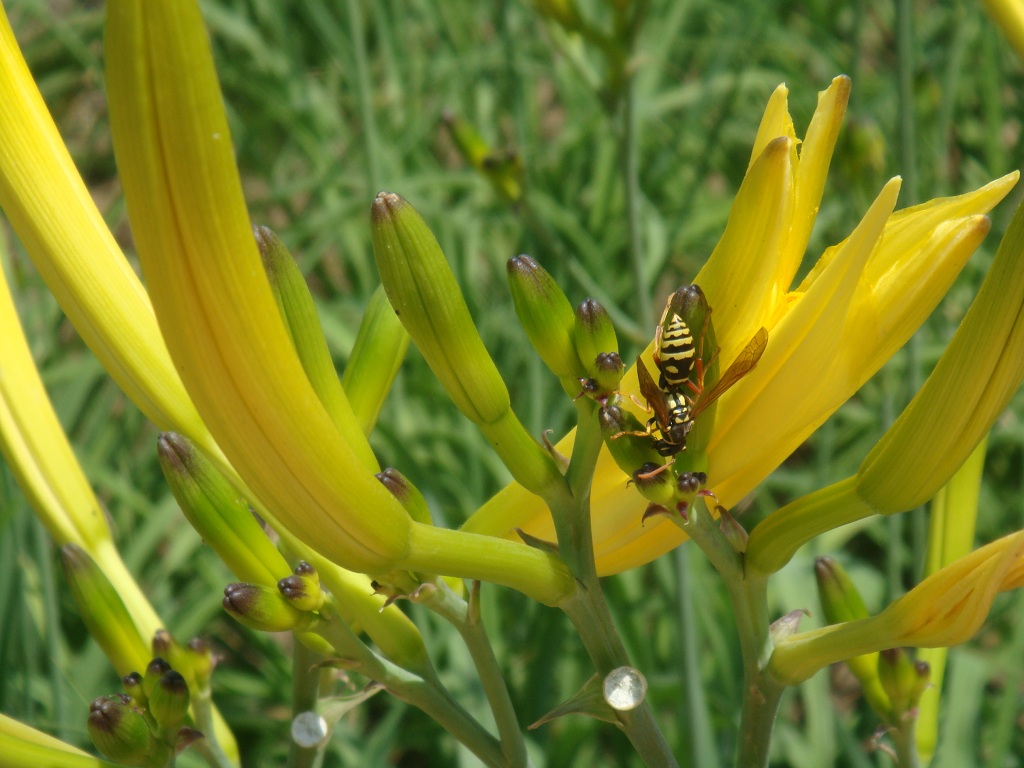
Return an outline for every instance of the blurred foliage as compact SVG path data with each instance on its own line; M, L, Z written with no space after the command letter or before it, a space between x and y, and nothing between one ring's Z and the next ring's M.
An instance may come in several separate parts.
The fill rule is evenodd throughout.
M630 261L619 121L594 86L603 62L593 49L575 49L525 1L213 0L204 2L253 220L276 230L308 275L339 370L345 365L362 310L377 284L369 239L368 207L378 189L396 190L412 202L432 227L455 269L484 339L512 390L514 406L534 434L568 426L571 407L524 340L505 285L504 264L511 255L530 253L555 275L573 301L597 296L618 324L625 360L650 338L663 296L693 276L724 228L764 104L777 83L787 81L798 135L804 130L818 92L839 72L853 76L854 92L807 259L846 236L886 179L899 172L907 181L901 205L968 190L1024 164L1024 69L980 9L972 4L918 4L912 18L912 54L897 58L895 5L876 0L735 2L651 0L633 58L641 264ZM179 514L155 463L155 431L121 395L82 345L5 228L12 284L40 369L87 473L107 507L128 563L176 636L208 635L223 659L214 676L215 697L246 749L246 765L277 765L287 742L290 659L279 638L249 632L221 613L220 592L231 577ZM88 700L119 685L72 610L46 537L3 467L0 486L0 710L83 744ZM605 582L636 666L651 671L651 696L669 740L686 753L679 724L694 716L682 691L704 688L705 712L723 755L733 750L740 670L731 613L712 571L699 555L688 552ZM81 170L127 253L132 244L113 164L102 84L102 3L65 0L7 0L5 5L34 73ZM996 211L993 233L934 316L913 341L743 506L746 526L793 497L849 474L927 374L967 307L1014 204ZM411 352L372 439L379 456L423 489L440 521L455 526L508 479L478 433L450 406L415 350ZM938 765L1024 765L1024 618L1024 602L1005 595L978 639L951 654L946 734ZM562 615L500 589L487 588L484 611L525 725L574 691L591 671ZM814 609L811 557L837 552L873 606L919 578L924 512L834 532L806 549L775 581L775 610ZM820 674L785 700L777 731L774 765L873 765L884 758L864 755L875 729L844 669ZM430 720L377 696L340 723L325 765L472 765ZM1019 399L992 433L979 526L982 541L1024 524L1024 404ZM571 718L529 733L537 765L635 765L627 742L607 727ZM441 118L447 109L474 127L495 152L516 151L525 172L525 203L510 207L460 155ZM472 711L482 699L464 649L429 619L417 616L447 681ZM696 610L696 623L681 628L680 568ZM682 642L700 644L694 681L679 664ZM913 104L901 105L896 78L901 65L912 80ZM898 138L912 117L912 144Z

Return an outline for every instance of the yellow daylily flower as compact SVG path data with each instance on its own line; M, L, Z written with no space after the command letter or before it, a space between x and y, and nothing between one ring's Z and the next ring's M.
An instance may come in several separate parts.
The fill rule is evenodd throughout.
M766 477L901 347L937 304L990 227L984 214L1003 198L1017 181L1014 172L974 192L892 213L900 180L888 183L849 239L827 250L799 287L789 289L804 251L823 190L825 176L847 100L849 81L840 76L819 97L818 107L798 152L783 85L772 96L756 139L752 159L720 243L694 282L702 287L712 308L721 359L730 363L761 326L769 331L768 347L756 368L721 398L707 455L708 485L726 507L736 503ZM595 551L599 573L614 573L648 562L685 540L681 530L661 519L638 525L646 504L605 451L599 461L592 493ZM553 536L547 512L535 497L513 484L494 497L466 523L463 530L510 536L517 527L540 539ZM638 395L635 369L623 378L623 394Z
M859 655L895 647L930 647L951 646L963 643L975 634L988 614L996 593L1020 587L1024 579L1024 530L1002 538L971 553L923 580L918 586L892 603L876 616L792 635L777 643L769 665L771 674L784 684L795 685L807 679L823 666Z

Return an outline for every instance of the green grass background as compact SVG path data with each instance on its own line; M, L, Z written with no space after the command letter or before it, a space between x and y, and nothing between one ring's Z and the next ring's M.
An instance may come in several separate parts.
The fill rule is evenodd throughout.
M273 227L295 254L313 289L338 370L344 367L364 305L378 283L370 247L368 205L381 188L401 193L421 211L453 264L483 338L511 388L514 407L533 433L569 426L572 410L518 327L505 283L504 261L521 252L532 254L555 275L572 301L597 296L617 322L624 360L648 340L667 292L692 278L722 232L765 101L778 83L787 82L798 135L805 129L818 92L840 72L854 77L850 106L806 262L848 234L887 178L904 176L901 206L974 188L1023 164L1024 92L1021 65L977 3L905 3L906 15L887 2L653 0L637 42L635 96L640 262L630 260L620 128L601 100L602 60L591 47L579 51L584 67L574 67L529 2L452 0L222 0L204 3L253 220ZM5 226L8 274L39 366L78 456L111 517L126 560L177 638L208 635L223 658L214 678L216 700L245 746L246 765L279 765L286 750L291 661L281 639L244 630L220 611L221 590L232 577L181 517L155 463L155 431L117 390L74 333ZM653 705L684 764L729 765L737 734L739 655L728 602L699 550L684 550L605 583L634 662L649 674ZM50 543L4 466L0 470L0 710L82 744L88 701L120 686L74 612ZM113 162L102 85L102 7L98 2L7 0L5 6L44 95L107 220L129 252L130 238ZM905 349L744 504L747 524L793 498L849 474L923 380L966 310L1020 193L994 212L994 230L930 321ZM372 440L384 465L397 466L424 491L438 517L454 527L508 480L474 427L451 408L417 352L411 350ZM1024 595L1003 595L977 639L950 654L939 766L1024 765ZM592 672L563 616L503 590L487 589L484 611L525 726L574 691ZM833 553L852 573L875 609L919 579L926 517L921 511L831 535L807 547L773 582L773 609L778 615L804 606L817 615L812 556ZM821 673L785 698L777 729L773 766L887 765L890 758L869 749L876 723L842 667ZM325 765L469 766L476 763L421 714L380 695L338 725ZM977 538L987 541L1024 525L1024 439L1019 398L992 432ZM528 735L537 766L637 765L625 740L610 727L578 718L559 721ZM472 123L497 150L515 149L524 161L532 219L504 204L459 155L440 119L446 108ZM473 712L484 709L467 654L444 628L417 614L445 678ZM603 4L582 3L601 18Z

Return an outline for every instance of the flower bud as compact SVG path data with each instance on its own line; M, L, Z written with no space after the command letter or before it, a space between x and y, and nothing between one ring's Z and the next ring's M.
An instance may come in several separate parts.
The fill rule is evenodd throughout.
M434 236L416 210L400 196L389 193L379 193L372 204L372 236L375 256L380 276L390 302L436 376L460 411L477 424L489 424L498 420L510 409L508 390L479 336L456 279Z
M383 286L379 286L372 295L362 316L353 347L342 376L342 386L347 395L353 412L364 434L369 435L376 423L381 409L408 349L409 336L388 300Z
M138 707L145 707L147 700L143 687L143 678L141 674L134 671L122 677L122 685L127 695L133 699Z
M149 663L143 676L142 681L143 688L147 701L158 684L160 678L172 670L171 665L164 659L160 657L155 657Z
M183 653L188 667L192 672L198 690L202 691L209 688L212 672L215 662L208 642L204 638L197 637L190 640L186 645Z
M338 377L319 319L315 304L305 280L294 259L277 236L266 226L256 226L254 230L255 239L277 305L302 367L313 389L335 426L368 469L376 470L377 463Z
M302 612L289 603L276 588L250 584L232 584L225 587L222 605L225 610L242 623L251 628L262 631L277 632L304 628L309 622Z
M624 365L617 352L605 352L597 355L593 365L593 375L591 379L596 385L600 398L606 399L619 388L625 369Z
M95 699L91 704L86 728L94 745L105 757L121 764L131 766L140 766L152 762L159 746L153 737L144 715L132 705L132 699L123 693Z
M211 546L236 577L260 584L273 584L290 572L288 564L266 534L245 499L241 498L231 484L190 440L175 433L164 433L158 439L158 456L164 475L183 513L205 542Z
M924 662L913 662L905 651L899 648L880 651L878 663L878 674L881 684L891 703L891 717L896 718L896 724L908 716L912 716L917 707L921 695L929 684L930 678L930 666Z
M372 238L379 273L391 304L452 401L465 416L477 424L515 479L526 488L540 495L563 479L556 464L542 446L528 434L511 409L508 390L477 332L457 282L436 240L424 221L408 202L395 194L379 193L372 206Z
M599 355L619 351L614 327L605 308L593 298L587 298L576 307L573 340L578 357L585 367L589 376L596 378L596 362Z
M867 617L869 613L858 591L844 570L835 559L827 556L817 558L815 562L815 572L823 613L828 623L833 624Z
M497 152L492 150L471 124L447 110L442 117L459 151L467 162L486 177L497 194L505 201L512 204L518 203L522 196L523 166L520 156L515 151Z
M573 309L567 298L551 275L530 256L521 255L507 261L507 272L510 289L516 313L530 342L548 368L560 379L576 379L586 375L586 367L582 365L574 343L575 321Z
M147 645L141 636L116 590L96 564L83 549L73 544L66 544L61 550L61 559L64 572L77 608L90 633L117 669L123 673L141 667L149 656Z
M167 734L176 733L183 723L188 712L190 701L190 692L184 677L178 671L170 670L162 675L156 682L148 696L148 704L149 710L162 732Z
M631 480L642 495L654 504L668 508L673 504L675 497L675 489L674 476L671 470L661 463L646 463L631 473ZM644 520L648 516L645 512Z
M301 611L318 611L323 605L325 597L317 572L309 563L302 561L296 568L294 574L279 581L278 588L282 595L296 608Z
M824 617L829 624L839 624L869 617L869 613L857 589L843 568L834 558L826 556L815 559L815 576ZM879 717L886 718L891 708L890 699L883 689L879 677L879 662L878 653L869 653L845 659L846 664L861 684L866 700Z
M633 414L615 405L599 409L598 414L599 425L606 445L612 457L621 470L631 476L640 468L646 465L663 465L664 460L656 450L650 437L645 434L645 429Z
M377 479L390 491L406 510L412 519L421 523L432 524L432 517L425 498L419 490L403 475L396 468L387 468L376 475Z

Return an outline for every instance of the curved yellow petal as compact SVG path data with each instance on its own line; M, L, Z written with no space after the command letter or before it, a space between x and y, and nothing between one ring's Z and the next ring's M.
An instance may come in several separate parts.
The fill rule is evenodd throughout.
M178 429L206 446L209 438L171 362L146 293L112 237L70 158L26 65L6 17L0 7L0 204L54 296L86 343L129 398L161 429Z
M191 3L152 3L127 0L108 4L107 65L111 120L117 156L137 246L161 329L186 387L231 464L282 524L341 565L370 573L391 569L407 555L410 519L369 470L357 447L365 441L354 419L349 440L341 436L310 386L288 337L261 264L248 219L206 33L197 7Z

